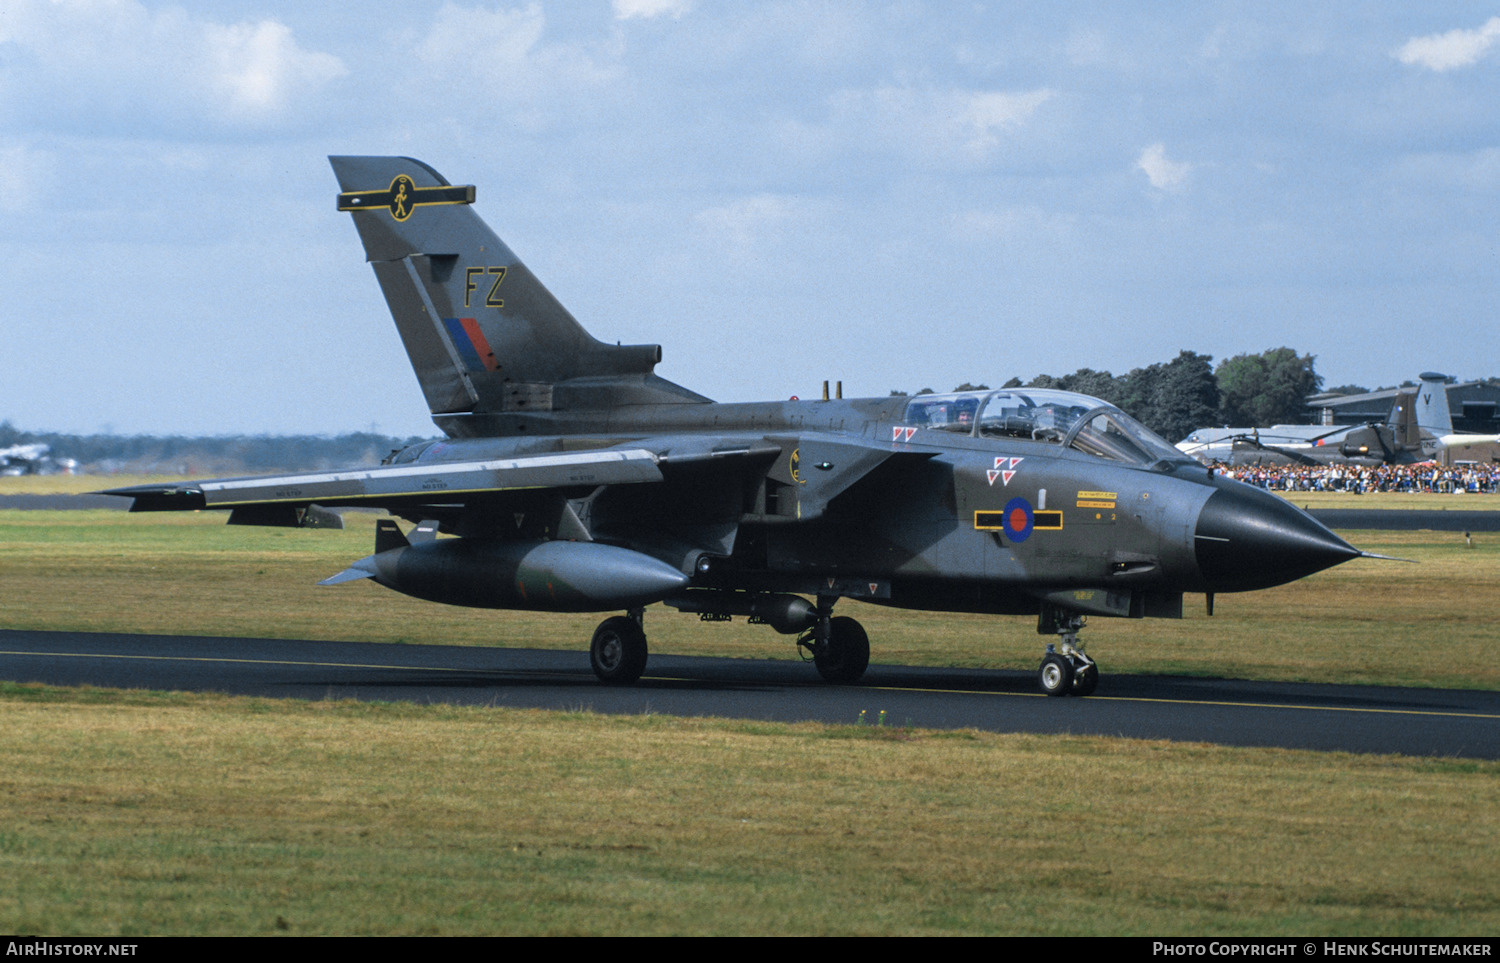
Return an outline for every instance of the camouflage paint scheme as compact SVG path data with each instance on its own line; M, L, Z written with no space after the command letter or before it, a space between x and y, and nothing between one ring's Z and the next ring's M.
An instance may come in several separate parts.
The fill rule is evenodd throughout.
M397 157L333 157L341 210L350 212L437 425L448 437L394 453L381 467L116 489L137 511L230 508L230 523L303 525L322 507L377 506L417 526L405 535L393 520L381 522L375 552L326 582L366 579L432 601L506 609L626 612L603 621L590 646L595 672L607 683L632 683L646 668L643 606L661 601L714 622L743 614L799 639L829 682L855 682L869 662L868 638L856 621L831 615L840 597L917 609L1037 616L1039 632L1052 636L1038 678L1048 695L1088 694L1099 676L1077 636L1086 616L1181 617L1183 593L1248 591L1284 583L1362 554L1305 514L1271 495L1212 474L1109 404L1079 394L1022 389L889 398L720 404L654 375L659 345L608 345L590 336L473 211L474 187L455 187L421 161Z

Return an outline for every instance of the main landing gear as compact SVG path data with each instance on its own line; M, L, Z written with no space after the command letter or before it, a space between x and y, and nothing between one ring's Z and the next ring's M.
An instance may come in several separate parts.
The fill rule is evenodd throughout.
M1088 696L1096 690L1099 676L1097 664L1086 655L1077 633L1086 623L1084 616L1071 613L1058 613L1050 620L1060 640L1056 643L1048 643L1045 656L1039 668L1038 679L1040 690L1048 696ZM1048 616L1044 613L1044 625Z
M830 616L836 597L819 596L815 607L810 606L802 599L783 598L798 604L781 608L772 606L739 614L749 614L785 634L802 633L796 643L811 660L824 680L835 685L857 682L867 670L869 661L869 638L860 623L852 618ZM636 608L624 615L607 618L595 629L590 648L590 662L596 677L606 685L629 686L640 679L647 665L648 647L643 625L644 609ZM697 609L716 620L729 618L728 606Z
M857 620L847 617L830 617L836 597L819 595L817 599L814 625L797 639L797 644L811 659L822 678L831 684L849 684L857 681L864 675L869 663L869 636Z
M863 627L853 617L821 618L818 626L804 634L798 641L799 648L805 650L824 680L833 684L846 684L858 681L867 670L869 659L869 639Z
M784 634L800 633L796 643L824 679L838 686L858 681L870 665L870 638L856 619L831 616L836 595L818 595L816 606L793 596L715 598L704 596L693 609L709 621L723 621L733 613L751 616L751 621L764 622ZM588 660L603 685L633 685L646 669L645 609L632 609L624 615L615 615L601 621L588 648Z

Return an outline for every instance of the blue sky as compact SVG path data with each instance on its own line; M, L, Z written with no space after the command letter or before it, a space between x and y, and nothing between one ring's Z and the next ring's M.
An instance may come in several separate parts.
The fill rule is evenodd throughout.
M1465 378L1500 374L1492 311L1500 293L1500 9L1472 3L714 3L674 0L559 3L168 4L133 0L5 0L0 6L0 326L0 419L34 430L218 433L434 432L349 218L336 212L328 153L407 153L478 189L477 210L599 339L664 345L659 374L727 402L815 395L823 379L842 379L850 397L1095 368L1119 373L1190 350L1222 358L1284 345L1314 355L1327 384L1389 385L1431 369Z

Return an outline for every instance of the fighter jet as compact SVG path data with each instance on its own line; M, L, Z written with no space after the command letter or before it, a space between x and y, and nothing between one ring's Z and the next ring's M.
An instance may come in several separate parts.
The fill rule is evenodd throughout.
M50 451L50 447L44 444L20 444L0 448L0 475L13 476L38 473L37 468Z
M1100 674L1079 635L1088 617L1181 618L1184 593L1214 594L1277 586L1365 554L1286 501L1208 471L1113 405L1089 396L1054 390L979 390L917 396L721 404L654 374L661 346L607 344L592 337L474 212L475 187L453 185L431 167L408 157L331 157L340 188L337 204L353 221L443 439L408 447L374 468L119 488L108 493L134 498L132 511L227 509L234 524L298 525L321 508L378 507L415 526L405 532L394 518L379 522L374 550L323 584L365 580L433 602L501 609L606 613L589 643L593 671L604 684L634 684L648 666L645 608L657 602L712 622L742 616L792 637L827 682L852 684L865 673L871 652L867 633L855 619L832 614L843 598L902 608L1034 617L1047 645L1036 677L1048 696L1088 695Z
M55 458L50 455L51 449L49 445L38 443L20 444L0 448L0 476L14 476L38 474L70 473L76 469L78 464L76 460L69 458Z

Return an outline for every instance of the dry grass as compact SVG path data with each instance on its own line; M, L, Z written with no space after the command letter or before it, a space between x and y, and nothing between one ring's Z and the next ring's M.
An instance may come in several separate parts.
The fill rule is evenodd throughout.
M1325 509L1423 510L1428 511L1500 511L1500 495L1459 493L1451 494L1384 492L1386 493L1356 494L1340 492L1275 492L1280 496L1301 508Z
M0 495L43 494L81 494L105 489L171 481L181 481L180 477L164 476L117 475L60 475L0 476Z
M0 735L0 849L0 927L9 932L113 934L1375 934L1480 934L1500 927L1500 766L1114 740L642 718L445 707L304 703L10 686L1 691L8 723Z
M0 512L0 625L11 628L191 634L582 649L600 617L462 609L412 600L364 581L325 589L315 583L370 551L375 515L350 514L348 531L230 528L217 513L127 515L115 512ZM1218 597L1214 619L1205 617L1200 596L1189 596L1183 621L1095 619L1084 634L1107 673L1173 673L1247 678L1490 688L1500 686L1493 613L1500 598L1500 536L1477 535L1470 544L1458 533L1345 532L1362 549L1419 560L1417 565L1361 559L1279 589ZM1043 644L1030 619L909 612L845 601L839 611L859 617L869 630L875 662L1031 668ZM653 652L796 659L791 639L743 621L710 625L657 606L647 617Z
M1111 740L581 715L470 708L290 702L0 685L0 875L0 930L59 934L762 934L1484 934L1500 926L1500 765ZM353 514L348 532L226 528L219 514L130 516L109 512L0 512L0 626L582 648L597 617L497 613L429 605L364 584L319 589L313 583L369 551L373 517ZM1212 622L1196 608L1182 622L1097 620L1087 632L1107 672L1149 671L1495 687L1493 611L1500 539L1432 533L1346 533L1365 549L1422 559L1418 566L1360 560L1279 590L1221 598ZM900 612L845 603L870 628L878 661L1031 667L1040 643L1026 620ZM654 651L792 657L790 641L761 627L652 612Z

